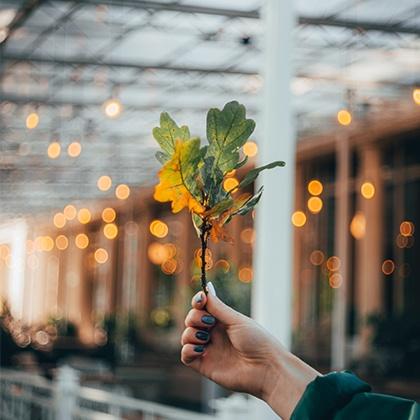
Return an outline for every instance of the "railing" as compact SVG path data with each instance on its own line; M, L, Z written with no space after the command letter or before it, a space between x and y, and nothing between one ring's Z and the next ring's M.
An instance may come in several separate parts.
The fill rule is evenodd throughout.
M220 420L225 419L232 420L237 419L246 420L249 416L249 409L248 400L241 396L237 395L232 399L217 400L214 405L217 409L217 414L213 416L172 407L152 402L137 399L97 389L80 386L78 374L74 369L66 366L59 369L56 381L53 382L39 376L12 370L0 370L0 413L1 420L119 420L123 419L154 420Z

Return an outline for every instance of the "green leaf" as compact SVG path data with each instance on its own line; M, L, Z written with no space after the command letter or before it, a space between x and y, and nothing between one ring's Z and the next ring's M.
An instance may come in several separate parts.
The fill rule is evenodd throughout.
M175 148L176 140L184 141L190 139L190 133L188 127L184 126L178 127L174 120L170 117L168 113L162 112L160 116L160 127L155 127L153 130L153 135L156 140L159 144L163 152L160 156L161 159L169 160L169 158L174 154Z
M258 176L260 172L266 169L271 169L275 167L281 167L285 166L285 162L281 161L275 161L271 163L261 167L255 168L249 171L239 184L239 188L242 188L252 183Z
M245 205L240 208L237 212L236 214L243 215L247 214L248 212L254 208L259 201L262 195L263 190L263 186L261 186L257 193L245 203Z
M245 157L242 161L238 162L234 168L235 169L237 169L243 166L247 163L248 159L248 156L245 156Z
M162 164L162 165L166 163L166 162L169 158L166 154L161 151L157 151L155 154L156 159Z
M219 202L213 207L209 210L204 213L204 216L208 216L214 218L219 217L223 212L232 207L234 203L233 199L229 197L229 198L223 200Z
M209 147L207 153L208 156L215 156L214 166L224 173L231 171L238 163L240 157L238 151L245 143L255 128L255 122L251 119L246 119L246 114L245 107L236 101L233 101L226 104L222 110L215 108L210 109L207 115L207 136L209 143Z

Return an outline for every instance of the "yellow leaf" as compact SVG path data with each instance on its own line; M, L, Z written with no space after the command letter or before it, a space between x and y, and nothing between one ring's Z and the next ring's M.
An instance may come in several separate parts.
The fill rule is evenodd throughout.
M182 141L178 140L175 146L175 150L173 155L164 165L158 173L160 183L155 187L154 198L160 202L171 202L172 210L175 214L186 207L192 212L199 214L203 213L205 209L190 191L194 186L195 179L194 178L196 167L196 160L199 150L199 141L192 139L193 140Z

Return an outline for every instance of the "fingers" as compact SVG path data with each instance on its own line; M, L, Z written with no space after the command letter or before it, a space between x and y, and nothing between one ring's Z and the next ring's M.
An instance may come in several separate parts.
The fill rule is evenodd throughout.
M207 298L205 293L201 291L200 290L192 299L192 304L191 304L194 309L198 309L200 310L204 308L207 302Z
M200 359L203 355L205 351L205 346L201 345L189 344L185 344L187 345L184 345L181 351L181 360L184 364L188 365L195 361L195 360Z
M221 301L218 297L209 293L207 296L206 309L219 321L223 324L227 326L237 324L244 321L246 317L235 310Z
M188 314L185 320L185 327L192 327L201 329L204 328L209 328L213 327L216 323L216 318L207 312L207 311L195 309L191 309Z
M184 331L181 338L181 344L184 345L188 343L191 344L204 344L208 342L210 338L210 335L208 331L196 329L196 328L189 327L184 330Z

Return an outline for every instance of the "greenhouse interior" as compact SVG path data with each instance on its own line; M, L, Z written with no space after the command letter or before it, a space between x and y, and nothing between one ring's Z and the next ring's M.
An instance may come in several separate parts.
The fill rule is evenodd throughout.
M420 401L420 241L417 237L420 221L420 3L416 0L296 0L282 3L275 0L73 0L0 0L0 412L1 419L71 419L59 411L71 404L77 418L120 419L272 419L274 414L254 414L268 409L254 398L222 387L180 362L181 336L193 296L200 290L203 269L223 302L258 321L296 355L324 374L332 370L352 370L377 391ZM256 196L257 206L231 220L203 253L191 204L181 211L155 197L162 170L157 133L167 115L207 145L209 116L229 103L243 104L256 127L238 151L243 162L222 175L219 191L237 198L246 173L275 160L286 164L261 173L243 188L246 197ZM67 388L74 391L67 400Z

